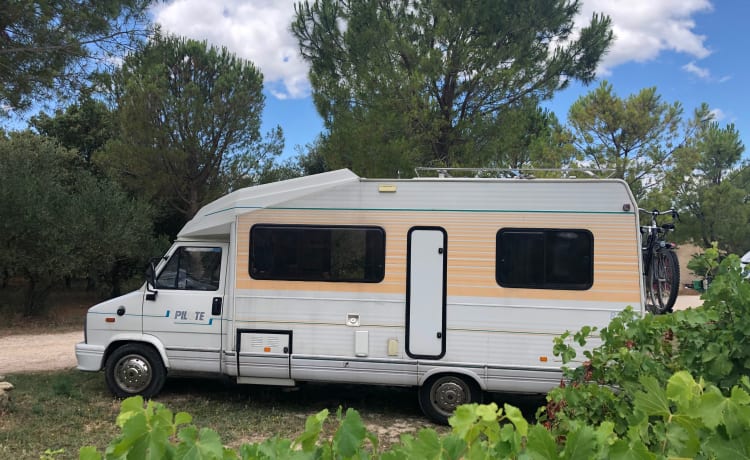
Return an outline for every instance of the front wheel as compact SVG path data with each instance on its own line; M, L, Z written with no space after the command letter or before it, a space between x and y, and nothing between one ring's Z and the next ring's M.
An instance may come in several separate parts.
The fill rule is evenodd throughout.
M419 389L419 400L421 409L429 418L438 423L446 425L450 417L459 405L472 403L481 402L481 391L475 381L465 376L449 374L432 377Z
M113 394L123 398L136 395L140 395L148 399L159 393L165 383L166 371L160 356L152 347L138 343L131 343L122 346L113 351L107 359L105 369L105 378L108 387Z
M647 279L647 287L650 306L649 310L654 314L663 314L672 312L678 293L680 278L680 272L678 260L676 254L671 250L662 250L654 253L648 281Z

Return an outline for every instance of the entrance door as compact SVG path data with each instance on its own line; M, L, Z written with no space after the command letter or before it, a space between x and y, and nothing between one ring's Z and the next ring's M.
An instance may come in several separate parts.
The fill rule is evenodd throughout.
M164 346L172 369L179 370L220 372L222 317L224 305L228 243L184 243L173 247L166 262L156 277L156 297L152 300L144 300L143 311L143 333L156 337Z
M445 340L446 298L447 236L445 230L439 227L413 227L408 234L406 313L406 351L410 357L419 358L440 359L445 353Z

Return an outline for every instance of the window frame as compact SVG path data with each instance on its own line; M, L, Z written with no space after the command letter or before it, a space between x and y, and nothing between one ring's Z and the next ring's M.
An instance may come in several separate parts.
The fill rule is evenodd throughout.
M594 257L595 251L594 242L594 235L590 230L582 228L530 228L504 227L497 231L495 239L495 281L500 287L507 288L534 289L583 291L591 289L594 283ZM546 264L549 262L548 257L547 237L549 233L560 233L562 232L572 232L583 235L588 239L590 248L589 258L590 257L589 269L587 273L587 282L583 283L571 283L547 282ZM510 283L501 281L501 238L504 233L531 234L542 234L544 239L542 253L543 260L540 262L543 264L542 273L543 280L539 283Z
M155 285L154 288L160 290L183 291L210 292L216 292L222 290L222 283L225 260L224 248L220 246L204 245L184 244L176 247L168 256L164 263L160 268L154 278ZM216 253L218 248L219 256L219 275L215 289L196 289L192 287L179 287L180 263L184 253L193 249L211 250L206 252ZM159 284L159 279L164 273L169 264L174 257L177 257L177 271L175 274L175 286L167 286Z
M384 227L373 225L328 225L306 224L285 224L257 223L252 226L249 232L248 255L248 273L251 279L262 281L289 281L312 282L341 283L363 283L370 284L379 283L383 281L385 277L386 263L386 233ZM254 239L253 234L255 230L260 228L265 229L326 230L346 230L375 231L381 234L382 240L382 247L379 252L383 256L379 259L382 261L382 270L378 273L378 277L371 279L355 279L351 278L343 279L327 279L323 277L305 277L281 276L277 277L265 276L260 277L253 273L254 262L255 258L254 249Z

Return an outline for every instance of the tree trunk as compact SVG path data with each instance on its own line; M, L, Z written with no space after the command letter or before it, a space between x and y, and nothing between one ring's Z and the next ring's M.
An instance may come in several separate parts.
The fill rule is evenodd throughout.
M24 309L23 314L28 317L36 315L42 310L44 303L50 292L51 288L51 283L37 279L35 276L27 275L28 283L24 303Z

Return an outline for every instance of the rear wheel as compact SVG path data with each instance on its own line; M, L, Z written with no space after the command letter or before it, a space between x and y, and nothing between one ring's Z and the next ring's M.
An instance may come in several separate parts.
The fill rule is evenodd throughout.
M672 250L662 250L654 253L647 287L649 294L650 311L655 314L663 314L672 312L678 293L680 278L680 271L677 256Z
M423 412L431 419L440 424L447 424L449 418L459 405L472 403L481 402L481 391L475 381L465 376L451 374L432 377L419 389L419 402Z
M136 343L131 343L119 347L110 354L106 361L105 374L107 386L113 394L119 397L125 397L140 395L146 398L151 398L160 392L165 382L166 376L166 371L160 356L153 348L147 345Z

